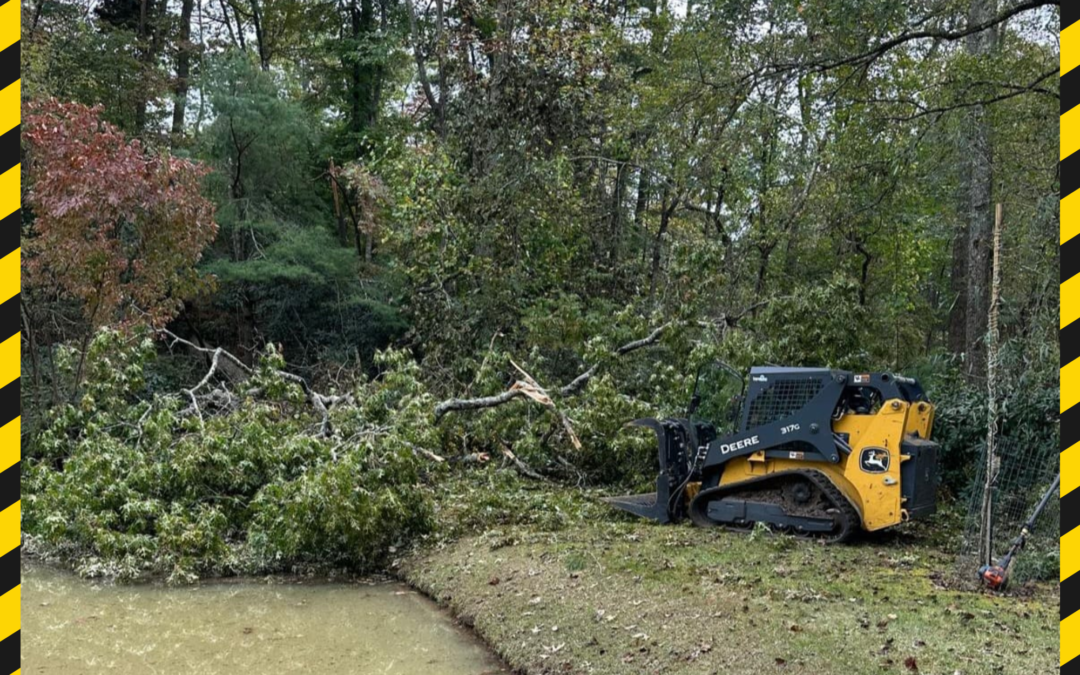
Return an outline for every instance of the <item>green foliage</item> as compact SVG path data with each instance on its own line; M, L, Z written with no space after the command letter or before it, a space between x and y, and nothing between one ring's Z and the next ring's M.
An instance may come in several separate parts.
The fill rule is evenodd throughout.
M280 215L297 215L301 206L325 210L327 205L311 198L309 179L321 128L314 113L302 104L295 80L287 76L265 72L240 52L227 52L208 60L203 85L207 101L214 116L211 124L200 137L200 143L196 150L217 168L211 188L220 200L231 198L236 217L242 219L247 212L267 211L272 206Z
M149 67L139 59L141 44L135 32L106 25L99 25L87 20L87 8L79 3L49 1L23 7L23 77L22 92L37 98L55 97L60 100L103 106L103 118L126 132L137 131L137 109L146 101L166 94L168 76L157 67ZM35 29L32 37L26 34L32 25Z
M323 358L345 362L358 356L365 363L404 332L408 325L392 302L393 276L374 284L363 277L357 250L348 239L361 237L359 229L351 235L335 225L325 177L320 179L321 126L315 113L303 103L297 81L287 75L266 73L242 53L230 52L209 61L204 88L215 119L202 136L196 151L218 169L207 186L221 204L222 235L203 266L219 280L219 292L206 300L203 325L219 344L244 340L243 331L261 330L268 340L282 344L291 357L310 365ZM243 318L238 329L234 317L238 307Z
M941 445L942 486L955 495L959 495L976 475L981 450L985 446L988 426L987 394L984 388L966 384L956 371L955 364L940 363L942 374L929 383L937 408L933 435ZM1037 372L1024 372L1018 376L1007 371L998 405L999 412L997 431L1000 444L1022 450L1025 457L1055 457L1059 446L1058 418L1054 413L1058 395L1056 379ZM1012 351L1007 348L1004 352L1007 359Z
M53 410L46 425L25 450L23 527L35 549L74 561L83 574L131 578L163 574L173 581L187 581L203 575L268 572L305 567L333 567L364 571L380 566L395 546L403 546L432 527L430 491L422 487L411 442L428 440L415 427L417 410L427 402L418 392L409 366L394 370L400 360L388 355L388 373L380 382L361 385L354 395L376 401L363 412L380 411L380 419L366 420L361 413L340 421L345 439L320 438L312 433L314 421L302 390L279 375L280 356L270 349L250 379L217 410L194 411L175 395L138 396L153 345L149 340L104 330L93 339L86 357L89 384L79 401Z
M418 482L416 460L411 452L403 448L381 453L369 448L367 453L353 452L335 462L324 463L291 481L270 483L259 492L252 505L253 516L247 535L259 567L279 569L285 564L336 565L362 570L375 569L386 562L387 555L432 527L431 503L421 496L424 489Z
M766 337L762 349L764 359L773 363L796 366L824 366L860 370L865 370L872 359L864 347L869 341L872 326L868 309L859 302L857 285L847 278L836 276L823 284L808 285L794 289L793 294L773 299L753 322L754 329Z

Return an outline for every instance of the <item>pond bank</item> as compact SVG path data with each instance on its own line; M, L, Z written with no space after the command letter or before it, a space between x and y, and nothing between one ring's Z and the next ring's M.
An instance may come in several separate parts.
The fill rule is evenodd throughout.
M855 545L829 546L786 538L621 522L585 522L554 534L519 525L417 551L397 564L399 576L449 609L461 622L474 628L509 665L528 675L563 673L628 674L674 672L691 674L758 675L765 673L845 674L872 673L1017 674L1055 672L1058 666L1058 585L1053 583L1028 585L1018 596L997 597L973 590L960 590L942 580L955 570L955 557L932 546L927 537L900 533L869 539Z

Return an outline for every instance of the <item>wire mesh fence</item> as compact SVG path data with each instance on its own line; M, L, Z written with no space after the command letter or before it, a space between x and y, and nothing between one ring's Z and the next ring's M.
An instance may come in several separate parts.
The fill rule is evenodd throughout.
M984 523L983 510L987 490L985 445L980 449L977 469L964 498L966 510L958 567L961 578L977 583L976 570L985 563L982 542L989 541L990 555L995 561L1005 554L1043 495L1052 485L1059 469L1059 455L1056 448L1040 445L1031 446L1006 437L998 437L995 442L996 468L989 483L992 516L989 523ZM1013 568L1011 579L1013 584L1034 580L1057 579L1059 566L1058 532L1060 501L1054 496L1041 514ZM988 538L984 533L987 525L990 529Z

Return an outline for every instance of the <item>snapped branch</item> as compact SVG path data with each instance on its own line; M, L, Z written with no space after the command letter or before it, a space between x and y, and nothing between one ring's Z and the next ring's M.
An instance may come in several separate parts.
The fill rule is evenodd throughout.
M524 379L516 381L510 388L498 395L464 399L449 399L438 404L434 410L436 423L449 412L475 410L500 406L522 396L531 398L554 410L567 430L572 440L576 440L568 421L555 407L547 391L519 367L513 364L523 375ZM626 343L613 351L617 358L637 350L656 344L670 324L665 324L653 330L647 337ZM580 391L599 370L600 364L596 362L566 385L557 390L557 397L568 397Z

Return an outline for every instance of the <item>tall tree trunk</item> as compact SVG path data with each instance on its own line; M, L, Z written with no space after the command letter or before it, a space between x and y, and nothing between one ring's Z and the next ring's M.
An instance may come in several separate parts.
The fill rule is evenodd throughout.
M643 166L639 171L637 189L637 195L634 210L634 224L642 243L641 254L641 264L644 265L648 248L648 244L647 229L645 225L645 217L648 206L649 194L650 189L651 189L648 170Z
M673 195L669 187L665 186L661 203L661 215L659 227L654 240L650 274L649 305L653 303L657 288L661 261L662 241L670 225L670 219L674 212L681 196L677 192Z
M35 4L31 24L29 28L27 39L28 42L32 40L36 31L41 15L45 0L37 0Z
M639 170L637 190L637 196L634 211L634 224L640 228L644 226L644 215L648 205L648 195L650 188L649 175L647 169L643 167Z
M418 79L425 97L432 112L433 128L440 137L445 137L445 118L444 101L446 89L446 77L442 54L442 33L443 13L441 0L437 1L437 11L436 48L438 52L438 60L439 94L436 96L427 73L427 66L415 11L412 0L405 0L404 4L408 18L410 39L417 68Z
M952 271L950 279L950 292L952 299L948 325L948 350L957 355L967 350L967 298L969 229L966 219L958 225L952 244ZM964 181L965 187L970 181L966 177ZM969 173L969 167L965 167L965 175ZM965 192L962 198L967 198Z
M755 286L755 293L758 297L762 296L765 290L765 286L768 276L768 267L771 256L777 244L776 239L770 242L757 245L760 255L760 261Z
M818 153L817 145L811 143L811 133L810 129L815 117L810 90L810 76L806 76L797 81L797 89L801 123L797 149L798 157L810 162L811 167L816 160L809 156L811 151ZM781 285L784 291L789 292L793 289L798 275L798 267L800 262L799 247L803 240L802 233L802 219L798 217L796 209L788 224L785 238ZM814 172L811 168L803 177L803 181L810 181ZM864 265L862 293L865 293L866 269Z
M623 202L625 196L626 184L629 171L629 167L624 163L620 163L616 171L615 184L611 198L610 211L610 239L608 253L608 260L613 263L617 260L619 246L621 238Z
M37 327L32 320L27 301L27 293L23 293L20 297L20 304L23 334L27 344L31 367L33 387L33 400L36 405L41 393L41 381L36 336Z
M858 242L855 247L863 257L861 268L859 294L859 302L860 306L865 306L867 299L867 291L869 274L869 270L873 260L873 256L862 242Z
M336 168L332 156L329 161L329 180L332 194L335 216L336 216L338 237L340 245L344 246L348 245L348 231L345 216L342 196L336 173Z
M268 71L270 66L270 54L269 47L267 43L263 19L263 14L258 0L250 0L252 15L252 21L256 34L257 46L260 66L263 71Z
M231 1L227 4L226 0L219 0L222 13L223 20L228 30L233 45L242 51L246 51L246 47L240 14L233 5ZM233 24L229 14L230 6L236 15L236 30L234 31Z
M360 140L364 132L374 124L377 119L381 96L382 76L382 68L380 64L371 62L372 43L376 35L374 0L351 0L349 6L350 23L353 52L349 58L351 62L350 115L349 124L357 146L357 157L361 156L365 153Z
M440 136L445 135L446 117L446 110L448 91L448 75L444 56L445 42L444 36L445 12L443 0L435 0L436 14L436 46L439 88L438 127Z
M193 45L190 40L192 15L194 6L194 0L182 0L179 30L177 42L175 97L171 131L172 141L174 145L180 141L184 132L185 115L189 85L190 62Z
M969 164L969 170L965 204L965 218L968 230L967 253L967 295L965 326L967 348L965 371L969 380L982 380L986 374L986 337L990 307L990 284L992 272L992 238L993 224L992 201L993 179L993 152L990 126L983 106L975 106L969 112L967 157ZM995 51L997 38L994 28L967 37L966 48L971 56L984 57ZM983 23L996 15L996 0L970 0L968 25Z
M152 19L154 12L154 0L141 0L139 18L137 29L138 47L138 58L145 75L153 66L156 55L152 45L153 41L150 37L151 31ZM145 86L135 93L137 98L135 103L134 124L135 135L142 135L146 127L149 102Z

